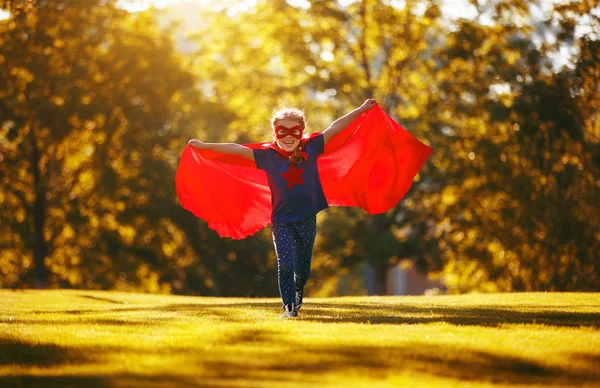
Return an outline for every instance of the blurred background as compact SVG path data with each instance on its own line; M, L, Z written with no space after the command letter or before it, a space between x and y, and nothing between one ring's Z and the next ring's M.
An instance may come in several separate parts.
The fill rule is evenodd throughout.
M243 143L270 140L269 115L278 104L287 103L307 110L309 132L321 130L371 96L414 136L435 149L402 202L383 215L369 216L358 208L333 208L319 214L319 230L307 296L528 291L600 291L600 11L597 0L319 0L225 1L0 0L0 288L75 288L225 296L278 296L276 261L269 227L244 241L221 239L203 222L181 207L175 193L174 178L181 153L190 138Z

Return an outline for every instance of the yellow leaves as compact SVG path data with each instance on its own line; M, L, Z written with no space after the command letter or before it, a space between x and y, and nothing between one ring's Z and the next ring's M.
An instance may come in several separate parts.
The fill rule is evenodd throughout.
M448 216L440 222L435 226L435 237L438 238L446 231L452 230L451 229L451 220ZM440 242L445 243L445 241L444 240L440 240Z
M66 46L66 42L64 40L60 39L55 39L53 43L53 46L60 49L60 48L64 48Z
M166 283L160 283L159 275L154 271L145 263L141 263L136 270L136 277L141 281L142 288L152 293L169 293L171 290L171 286Z
M25 215L25 210L22 208L18 208L16 209L15 210L15 220L16 218L17 222L22 223L25 219L26 213Z
M56 96L52 96L51 95L50 100L54 105L59 106L64 106L65 101L62 97Z
M178 91L174 93L171 98L171 102L175 103L176 104L180 103L184 103L185 101L184 97L181 91Z
M461 231L459 231L457 232L452 234L452 239L455 243L459 243L464 239L465 235L465 233Z
M463 216L465 220L469 222L473 220L473 213L469 210L464 210L463 212Z
M122 225L117 228L118 232L122 239L126 244L131 245L136 235L136 229L128 225Z
M26 69L27 68L14 66L10 68L10 75L16 78L17 81L19 85L23 88L29 83L33 81L35 77L34 74Z
M0 252L0 280L4 284L10 284L10 282L17 281L22 270L27 270L31 264L31 255L22 251L21 249L9 249L3 248Z
M472 176L465 178L462 184L463 189L470 190L480 186L485 183L486 179L483 177L475 177Z
M391 232L397 241L402 242L406 242L412 234L413 233L413 229L411 225L407 224L401 228L398 228L397 225L392 225L390 229Z
M477 240L480 235L480 233L478 229L470 229L467 233L467 238L473 242L474 242Z
M85 189L88 189L93 187L95 181L93 171L89 170L84 170L79 176L78 180L80 185Z
M104 82L105 78L103 74L98 72L94 74L93 78L94 82L98 83L99 84L103 82Z
M149 61L147 59L143 58L136 64L138 65L140 69L147 69L149 66Z
M164 254L168 257L174 256L173 255L177 247L176 244L170 243L165 243L161 245L161 248Z
M77 285L81 284L82 280L82 278L81 274L77 271L69 271L67 278L68 282L72 285ZM72 257L72 264L77 264L80 260L78 257Z
M490 253L492 257L492 262L494 266L499 267L503 267L506 263L507 256L506 255L506 251L504 247L500 242L496 241L492 241L487 244L486 248Z
M444 207L450 206L454 204L458 201L459 190L457 186L451 185L446 187L445 187L443 191L442 192L442 204L446 206Z
M409 72L405 80L409 82L408 83L416 88L420 89L424 88L424 81L422 75L422 74L417 73L413 72Z
M480 291L481 292L497 292L498 288L495 284L489 281L489 275L485 268L477 262L473 260L466 260L452 255L443 271L443 276L444 282L452 292Z
M182 230L169 220L163 218L159 223L160 228L157 229L157 234L162 237L163 243L161 247L162 252L169 258L170 258L175 265L182 267L191 265L193 261L193 255L184 254L186 242L186 235ZM232 262L236 261L237 258L234 251L230 251L226 257L228 261Z
M416 105L411 104L409 106L402 110L403 117L406 119L415 119L419 117L420 115L420 111Z
M509 65L513 65L516 61L520 59L520 55L514 52L510 51L504 53L504 55L506 60Z
M132 161L133 165L138 166L141 164L141 156L139 152L135 151L130 154L131 163Z
M92 214L89 218L89 222L92 228L97 228L99 225L99 220L97 216Z
M104 227L108 230L116 230L118 227L118 225L113 214L104 214L102 218L102 223Z
M351 256L354 251L356 246L356 241L352 240L347 240L343 249L343 254L347 256Z
M61 234L64 239L72 239L74 236L75 238L75 232L71 226L71 225L68 224L64 226Z

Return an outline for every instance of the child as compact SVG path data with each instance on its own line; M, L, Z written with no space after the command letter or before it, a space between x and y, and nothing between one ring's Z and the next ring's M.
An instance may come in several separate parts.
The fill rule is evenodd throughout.
M272 118L274 142L246 144L208 144L195 139L189 141L181 156L175 179L177 194L182 206L204 221L223 238L243 239L271 224L278 262L279 282L285 317L295 317L302 303L303 289L310 274L311 259L315 236L315 214L328 206L357 206L371 214L383 213L396 206L411 187L413 180L434 149L415 138L380 108L374 99L369 99L360 107L338 119L322 133L303 135L306 121L302 112L293 109L278 111Z
M377 105L376 99L368 99L358 108L333 122L323 133L308 137L304 135L306 119L302 111L293 108L283 109L274 114L271 121L274 142L270 147L252 148L233 143L204 143L196 139L189 140L188 144L196 149L240 156L254 161L257 168L266 172L271 195L272 211L271 215L272 233L278 264L278 283L284 311L282 318L297 317L303 298L303 291L310 275L311 258L316 234L316 214L329 206L320 181L317 159L324 152L325 146L333 137L347 127L363 113Z

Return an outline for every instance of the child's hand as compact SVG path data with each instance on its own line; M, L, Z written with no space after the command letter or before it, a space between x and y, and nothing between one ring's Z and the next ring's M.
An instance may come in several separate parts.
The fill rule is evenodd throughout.
M189 139L188 145L189 145L197 149L204 149L205 147L205 143L204 143L199 140L195 139L191 139L190 141Z
M377 99L367 99L360 107L359 109L363 112L365 112L369 110L375 106L379 104L378 103L376 100Z

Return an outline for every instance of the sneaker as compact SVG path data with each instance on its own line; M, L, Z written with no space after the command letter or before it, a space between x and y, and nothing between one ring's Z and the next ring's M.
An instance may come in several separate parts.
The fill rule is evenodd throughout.
M301 289L296 289L296 297L295 302L296 300L294 312L297 314L302 305L303 295L303 288Z
M284 306L284 310L285 312L279 317L282 318L293 318L297 317L297 311L294 303L289 304Z

